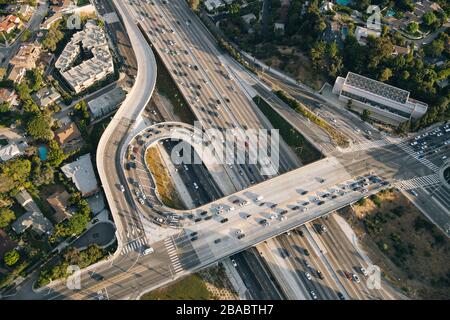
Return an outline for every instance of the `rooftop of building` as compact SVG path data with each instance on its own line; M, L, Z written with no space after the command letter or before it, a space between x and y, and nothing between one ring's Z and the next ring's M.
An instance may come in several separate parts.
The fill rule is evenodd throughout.
M394 101L404 104L408 101L409 95L410 93L407 91L384 83L376 80L365 77L356 73L348 72L345 82L345 86L346 85L352 86L357 88L388 99Z

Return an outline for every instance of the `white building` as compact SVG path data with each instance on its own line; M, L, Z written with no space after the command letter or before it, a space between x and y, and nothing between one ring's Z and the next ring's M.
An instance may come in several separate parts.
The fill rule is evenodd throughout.
M114 66L112 56L109 50L106 36L102 28L97 25L94 21L88 21L82 31L75 33L56 62L55 67L60 71L62 76L75 92L79 93L92 85L96 82L105 78L110 74L114 72ZM92 52L93 58L84 61L79 65L72 67L72 64L81 53L81 48L86 52Z
M204 2L205 8L206 6L207 11L212 12L213 12L217 9L225 6L225 4L220 0L205 0Z
M351 108L356 111L361 112L361 114L365 108L371 112L371 117L379 121L396 126L409 120L416 120L423 116L426 112L428 107L425 103L410 98L410 92L401 89L354 73L349 72L345 78L339 77L336 80L333 89L333 93L339 95L339 100L343 101L347 103L351 100Z
M381 32L363 27L358 26L355 30L355 36L359 44L365 45L366 43L367 38L370 36L377 38L381 36Z
M88 196L93 194L97 192L99 188L92 164L90 155L89 153L80 157L74 162L65 165L61 168L62 172L66 175L66 177L71 179L77 188L82 194L84 196Z
M126 92L122 88L118 87L113 90L106 93L88 102L88 107L90 111L94 118L99 118L106 115L116 109L119 104L126 98Z
M0 148L0 161L3 162L7 161L23 154L24 150L29 146L25 143L27 142L23 142L19 144L14 143L10 143Z

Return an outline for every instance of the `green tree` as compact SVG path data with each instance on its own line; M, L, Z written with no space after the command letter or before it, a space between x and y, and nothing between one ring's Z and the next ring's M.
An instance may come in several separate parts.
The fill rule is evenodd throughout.
M28 124L27 128L27 132L36 140L49 141L53 139L54 135L53 131L51 129L51 125L52 121L50 116L45 115L41 113L39 113L34 116Z
M0 113L4 113L10 111L10 103L6 101L2 103L0 103Z
M414 33L418 32L419 28L419 24L416 22L412 22L407 25L407 31L412 34L416 34Z
M20 258L20 255L18 251L13 249L14 250L7 251L4 256L3 259L6 265L8 266L12 266L17 263Z
M382 72L379 78L380 79L378 80L383 82L389 80L392 76L393 74L391 69L389 68L385 68Z
M56 22L56 23L52 25L43 39L42 44L43 48L48 50L52 52L54 52L56 49L58 42L62 40L64 36L64 34L59 30L60 22Z
M13 211L7 208L0 208L0 228L4 228L8 226L10 223L16 219L15 215Z
M31 36L31 32L28 28L24 30L22 34L21 39L24 43L25 42L29 40Z
M66 159L67 159L68 155L65 154L59 145L55 140L51 140L49 143L49 148L48 159L47 159L49 163L52 167L59 167L62 162Z
M371 113L370 110L366 109L364 109L361 117L363 121L369 121Z
M444 51L445 49L445 45L444 41L440 40L441 39L437 39L433 41L430 44L426 45L424 49L427 56L435 57L439 57Z
M229 12L231 15L236 17L240 15L241 9L241 8L240 4L236 3L231 3L233 4L229 5Z
M422 17L422 20L425 25L429 27L430 26L434 24L438 19L435 14L431 11L428 11L430 12L426 12Z
M200 3L200 0L189 0L188 2L190 7L195 11L197 11Z

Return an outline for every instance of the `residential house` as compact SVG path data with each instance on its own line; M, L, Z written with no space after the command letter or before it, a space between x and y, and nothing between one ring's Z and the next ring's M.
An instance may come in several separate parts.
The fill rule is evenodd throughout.
M20 83L20 82L23 78L25 76L26 70L25 68L17 66L14 66L10 71L8 75L7 80L10 80L14 82L15 83Z
M30 228L34 231L40 235L46 234L48 235L52 232L53 227L52 223L40 212L33 211L29 211L24 214L20 216L13 222L11 226L14 231L18 234L22 234L23 233Z
M0 103L8 102L9 103L14 106L17 102L16 101L17 96L14 90L9 88L0 88Z
M357 40L361 45L365 45L369 36L375 37L377 38L381 36L381 32L379 31L374 30L359 26L355 28L355 36Z
M28 18L32 15L33 11L33 7L27 4L25 4L21 6L19 11L18 14L25 18Z
M15 197L16 201L24 208L28 210L33 209L31 205L35 202L34 201L31 196L27 191L26 189L22 189Z
M54 210L54 214L52 217L55 223L59 223L65 220L66 219L71 217L71 213L67 210L68 205L69 207L70 194L65 190L63 191L53 193L50 197L47 198L47 201L53 209Z
M71 179L77 188L82 194L84 198L97 192L99 188L95 174L92 164L90 155L89 153L80 157L75 161L71 163L65 165L61 168L62 172L66 175L66 177Z
M22 142L18 144L16 143L10 143L7 145L0 148L0 162L4 162L10 160L23 154L25 150L28 146L26 142Z
M43 108L57 101L61 96L57 90L51 86L47 86L49 87L44 87L39 90L34 94L33 93L33 97L35 101L39 106Z
M69 123L64 125L60 128L55 131L55 139L63 149L66 153L77 149L83 142L81 134L79 130L74 122Z
M409 47L405 47L394 45L393 48L393 52L392 54L397 56L398 55L406 55L410 53L411 49Z
M7 15L0 23L0 32L11 33L14 29L19 28L22 26L22 23L19 17L12 15Z
M27 69L25 70L30 70L36 68L36 62L40 56L41 50L41 45L36 43L29 43L21 46L17 54L11 59L9 63L15 67L21 67Z

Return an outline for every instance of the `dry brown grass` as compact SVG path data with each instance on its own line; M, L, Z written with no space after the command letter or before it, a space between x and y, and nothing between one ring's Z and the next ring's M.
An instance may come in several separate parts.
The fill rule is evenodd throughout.
M173 184L173 182L168 172L162 159L159 151L156 146L153 146L148 149L145 156L147 165L154 179L156 184L156 188L159 194L161 201L166 205L172 208L179 209L183 209L183 206L178 194Z
M350 223L360 237L365 248L374 263L381 267L385 274L387 279L403 290L407 295L413 298L430 299L447 299L450 295L450 240L434 225L412 204L397 190L378 194L382 202L379 208L369 198L364 205L355 205L352 209L348 207L340 212Z

